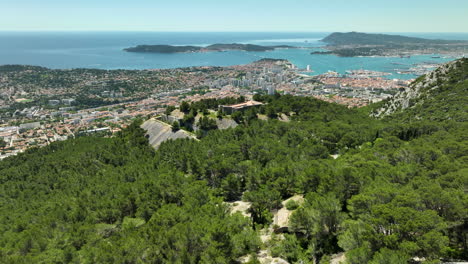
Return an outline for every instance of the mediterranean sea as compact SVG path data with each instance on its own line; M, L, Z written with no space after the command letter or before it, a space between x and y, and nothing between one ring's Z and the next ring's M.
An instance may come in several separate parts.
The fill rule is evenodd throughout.
M264 58L286 59L302 69L309 65L313 71L312 75L333 71L343 73L347 70L356 70L361 69L388 72L392 74L387 78L395 78L410 79L416 75L397 73L421 63L443 63L456 58L433 55L412 56L411 58L387 57L363 57L343 58L332 55L310 55L325 44L319 41L330 33L326 32L298 33L260 33L250 32L246 33L196 32L0 32L0 65L13 64L36 65L56 69L84 68L111 69L163 69L196 66L226 66L246 64ZM278 49L273 51L263 52L228 51L224 52L166 54L132 53L123 51L124 48L145 44L192 45L204 46L216 43L246 43L262 45L287 45L305 47L301 49ZM468 33L399 33L403 35L430 38L468 40Z

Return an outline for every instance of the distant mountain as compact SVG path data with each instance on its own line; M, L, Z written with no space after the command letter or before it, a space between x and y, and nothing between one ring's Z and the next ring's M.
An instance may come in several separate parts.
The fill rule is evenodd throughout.
M429 39L410 37L398 35L378 34L372 34L356 32L351 32L347 33L333 33L321 40L327 44L326 51L315 51L311 54L332 54L343 57L368 56L392 56L422 54L444 54L458 56L465 53L466 48L468 48L468 41L456 40L451 40Z
M385 45L396 44L400 45L405 44L424 44L428 43L435 44L447 44L462 43L467 41L449 40L429 39L410 37L399 35L377 34L362 33L358 32L341 33L335 32L321 40L331 45Z
M429 120L438 121L451 120L459 122L464 122L468 121L468 109L467 105L468 99L468 59L464 58L446 64L429 74L419 77L416 81L412 83L409 89L399 92L391 99L381 107L374 112L375 116L387 116L391 115L392 117L402 121L407 120Z
M161 45L137 45L139 46L124 49L124 51L131 52L137 52L160 53L175 53L198 52L209 52L234 50L251 51L255 51L259 52L268 51L274 50L280 48L296 48L294 47L285 45L271 46L265 46L249 44L242 44L234 43L232 44L216 44L210 45L206 47L194 46L183 46Z

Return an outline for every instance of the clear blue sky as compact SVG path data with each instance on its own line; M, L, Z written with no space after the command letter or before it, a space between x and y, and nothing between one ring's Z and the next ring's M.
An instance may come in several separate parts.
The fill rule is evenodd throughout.
M0 0L0 30L110 30L133 31L349 31L386 32L468 32L468 0L300 0L160 0Z

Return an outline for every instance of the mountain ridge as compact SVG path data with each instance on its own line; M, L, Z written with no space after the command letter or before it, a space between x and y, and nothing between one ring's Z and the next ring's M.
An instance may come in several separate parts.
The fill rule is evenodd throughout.
M463 54L468 46L468 41L460 40L453 40L431 39L420 38L397 35L351 32L346 33L334 32L321 40L329 45L323 47L328 51L315 51L311 53L320 55L327 54L332 54L343 57L370 56L408 56L420 54L439 54L458 55Z
M381 107L374 111L373 116L377 117L392 116L413 115L416 120L420 119L437 120L454 120L460 122L468 121L468 114L463 107L463 102L468 102L468 58L464 58L444 64L429 74L421 76L412 83L408 89L399 92Z
M345 33L339 32L335 32L322 39L321 41L328 43L332 45L377 45L400 44L423 44L421 43L444 44L465 43L468 41L456 40L431 39L416 37L412 37L400 35L370 33L354 32L349 32Z

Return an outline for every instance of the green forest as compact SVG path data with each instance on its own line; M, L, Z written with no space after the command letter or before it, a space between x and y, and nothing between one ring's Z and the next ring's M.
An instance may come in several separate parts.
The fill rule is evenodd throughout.
M412 263L418 259L424 263L439 263L445 260L468 260L468 60L464 59L434 87L428 88L425 99L419 102L413 101L413 107L382 118L374 118L369 115L386 102L359 109L352 109L311 98L286 95L258 96L254 98L265 103L261 108L235 114L239 127L223 130L211 129L199 140L182 139L164 142L157 151L151 147L139 120L113 138L85 137L55 143L43 148L36 148L0 161L0 263L239 263L242 257L249 256L248 263L260 263L257 253L264 250L291 263L329 263L335 253L346 252L346 263ZM277 233L267 244L261 241L260 232L271 225L274 211L283 207L281 202L295 195L302 195L305 202L298 204L292 202L285 205L292 211L289 229ZM251 203L250 218L238 213L232 214L228 203L241 200ZM194 115L202 115L205 108L216 108L218 103L211 101L190 105L184 104L184 110ZM283 114L289 116L289 123L276 118ZM268 116L268 120L258 119L259 113Z

